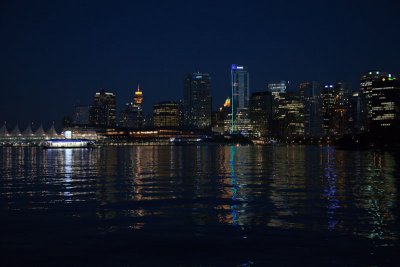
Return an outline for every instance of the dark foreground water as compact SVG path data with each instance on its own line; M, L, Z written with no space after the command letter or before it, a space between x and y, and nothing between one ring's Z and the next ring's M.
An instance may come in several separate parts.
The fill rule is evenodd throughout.
M108 147L91 150L80 149L44 150L37 148L0 148L0 265L126 265L137 266L146 265L163 266L170 265L221 266L310 265L362 265L375 266L398 265L400 257L399 237L400 231L400 152L342 151L329 147L307 146L284 146L268 147L246 146L214 146L154 146Z

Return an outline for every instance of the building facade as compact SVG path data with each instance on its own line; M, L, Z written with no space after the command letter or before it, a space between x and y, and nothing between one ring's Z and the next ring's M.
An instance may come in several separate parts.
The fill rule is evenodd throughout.
M154 105L153 108L153 126L159 128L179 128L181 125L181 107L179 103L174 102L170 101L171 102L160 102Z
M133 101L134 102L126 103L124 108L121 113L120 126L126 128L134 129L138 129L143 128L144 117L143 112L143 93L138 84L138 89L134 92Z
M272 115L273 101L271 92L265 91L263 92L255 92L251 94L250 101L250 118L253 129L254 134L259 136L264 137L268 136Z
M236 121L238 118L237 114L241 113L240 120L249 120L249 118L243 118L244 114L248 114L249 103L250 93L250 86L249 73L246 66L240 66L232 63L231 70L231 88L232 92L231 103L231 113L232 111L231 120L231 131L236 131Z
M389 138L398 140L398 136L400 133L400 81L390 76L386 78L381 78L381 80L373 82L370 98L371 107L371 133L377 136L384 136Z
M322 107L321 96L321 88L318 82L312 81L314 82L305 82L300 84L299 87L300 98L304 104L304 133L305 137L310 138L317 138L323 136L322 128L321 105Z
M97 126L108 127L114 127L116 124L116 97L114 93L108 92L102 89L100 92L96 92L95 94L93 106L91 107L90 114L90 124Z
M201 73L197 72L199 73L188 74L185 79L184 84L184 93L183 91L184 98L183 102L184 124L187 127L203 129L209 128L211 125L211 113L212 109L211 86L211 78L209 74L205 73Z

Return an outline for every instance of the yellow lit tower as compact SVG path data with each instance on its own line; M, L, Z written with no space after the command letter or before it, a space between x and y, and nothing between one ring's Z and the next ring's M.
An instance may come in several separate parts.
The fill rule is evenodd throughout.
M141 89L139 84L138 83L137 89L134 94L134 101L132 104L132 110L133 116L132 120L133 128L137 128L136 129L144 127L143 126L144 117L143 114L143 93Z
M134 101L133 105L135 109L142 109L143 97L143 93L140 88L140 87L139 83L136 92L135 90L134 97Z

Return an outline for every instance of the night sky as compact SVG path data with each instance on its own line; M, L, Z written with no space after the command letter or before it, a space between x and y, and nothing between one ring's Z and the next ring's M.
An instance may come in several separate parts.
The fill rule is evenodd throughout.
M117 103L119 107L131 99L138 82L144 91L145 113L150 113L153 103L160 101L181 99L183 89L183 80L186 74L195 71L210 73L212 80L212 91L214 107L220 106L225 98L230 94L230 65L234 63L247 66L250 73L251 92L265 90L267 81L280 80L289 80L293 91L301 81L314 80L324 83L331 83L337 80L347 81L356 89L359 76L366 71L376 69L398 74L400 70L400 1L340 1L172 1L32 1L0 1L0 86L1 90L0 107L0 122L7 121L10 126L18 121L22 125L30 121L47 124L54 120L59 127L62 116L71 114L75 104L91 104L95 92L100 88L105 88L117 94Z

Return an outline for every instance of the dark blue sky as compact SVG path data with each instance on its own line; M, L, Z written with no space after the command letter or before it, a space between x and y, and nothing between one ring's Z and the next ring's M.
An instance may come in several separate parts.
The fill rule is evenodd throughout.
M300 81L315 80L325 83L341 80L349 82L356 88L359 75L371 69L381 69L397 74L400 68L400 5L398 1L340 1L173 1L37 1L4 1L0 2L0 86L1 90L0 107L0 121L25 123L29 121L48 123L55 120L59 124L62 116L70 114L75 104L90 104L96 89L105 88L116 93L119 107L131 100L134 89L139 81L144 92L145 110L148 114L155 102L166 100L179 100L182 96L184 74L195 71L211 73L214 107L219 106L230 93L229 82L230 65L234 63L247 65L250 73L252 91L265 90L267 82L273 80L289 80L294 88Z

